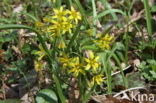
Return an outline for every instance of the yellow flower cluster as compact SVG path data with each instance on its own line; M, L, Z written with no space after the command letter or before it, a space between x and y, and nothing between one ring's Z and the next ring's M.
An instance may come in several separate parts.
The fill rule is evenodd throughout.
M48 17L46 17L43 19L44 23L44 27L43 27L42 23L43 25L43 23L37 22L36 21L36 26L38 27L42 27L45 29L42 29L42 31L47 33L53 36L60 36L67 33L67 32L70 33L71 33L73 28L77 25L79 20L81 20L81 14L78 12L72 7L71 6L71 10L66 10L62 7L58 8L60 9L53 9L54 13L52 16Z
M63 66L63 68L68 68L68 72L71 73L73 73L74 76L77 77L81 74L83 74L84 76L85 72L83 68L83 66L80 62L80 61L79 57L77 57L69 58L68 56L64 55L64 56L59 58L59 60Z
M98 34L100 35L98 39L94 41L96 45L102 49L110 49L110 45L112 40L114 39L113 36L111 36L107 34L104 36L101 35L103 34Z
M86 75L88 73L92 74L93 76L91 80L90 84L96 84L100 85L103 82L102 75L99 75L98 72L98 68L100 68L100 64L98 60L99 58L99 56L95 56L93 52L91 51L89 51L89 57L85 57L84 59L83 56L81 60L80 61L80 57L75 57L71 58L67 57L69 56L63 55L63 57L60 57L59 60L61 63L64 69L65 68L66 68L68 72L68 73L72 73L74 77L77 77L81 75Z

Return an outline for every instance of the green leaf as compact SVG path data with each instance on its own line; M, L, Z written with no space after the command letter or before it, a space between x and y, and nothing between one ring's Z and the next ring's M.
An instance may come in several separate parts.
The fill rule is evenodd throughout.
M145 9L146 21L147 29L149 36L150 38L152 34L152 24L151 20L152 16L151 16L149 4L148 0L143 0L144 5Z
M94 19L97 19L112 13L121 13L119 14L125 15L125 13L120 10L116 9L108 9L110 10L106 10L98 14Z
M53 75L53 78L56 84L56 86L57 92L62 103L65 103L65 99L66 100L64 95L63 94L60 82L57 76L55 75Z
M106 0L100 0L103 5L104 6L106 10L111 10L112 8L110 3ZM110 13L113 18L114 21L118 20L118 18L116 14L114 13L116 12L112 12Z
M152 5L151 12L156 12L156 5L154 5L153 7Z
M76 29L72 37L67 46L67 50L68 52L71 46L72 48L73 43L79 34L80 28L80 24Z
M14 68L8 68L8 70L13 71L18 71L18 68L16 67Z
M151 68L152 66L152 70L156 72L156 65L152 65Z
M149 72L152 74L153 79L156 79L156 72L152 71Z
M36 97L36 103L58 103L58 99L54 91L53 91L49 89L44 89L40 91L39 92Z
M0 100L0 103L21 103L23 101L16 99L9 99L5 100Z
M33 20L34 21L38 21L38 19L33 15L29 13L23 12L18 14L22 14L27 16Z
M84 46L80 49L83 50L98 50L99 48L95 45L87 45L85 46Z

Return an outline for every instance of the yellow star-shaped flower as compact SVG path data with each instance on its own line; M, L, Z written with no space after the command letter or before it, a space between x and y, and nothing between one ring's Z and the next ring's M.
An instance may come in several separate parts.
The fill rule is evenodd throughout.
M82 68L82 65L79 61L79 57L75 57L75 59L74 57L72 61L71 59L70 67L71 65L71 70L70 68L69 73L74 73L72 74L76 77L80 75L78 74L83 74L84 76L85 72Z
M65 11L63 7L60 7L60 9L54 9L54 14L53 18L58 19L56 20L66 21L67 10L66 9Z
M99 56L94 56L94 53L90 51L89 54L89 58L85 58L85 60L87 64L85 68L85 70L89 70L89 69L93 68L93 69L96 73L98 66L99 68L99 61L98 63Z
M95 76L92 78L92 83L95 84L101 85L101 84L104 80L102 77L104 76L100 74Z
M71 6L71 10L67 12L71 15L69 17L70 20L74 20L76 23L77 24L79 19L80 21L82 18L81 19L81 14L78 12L72 7Z

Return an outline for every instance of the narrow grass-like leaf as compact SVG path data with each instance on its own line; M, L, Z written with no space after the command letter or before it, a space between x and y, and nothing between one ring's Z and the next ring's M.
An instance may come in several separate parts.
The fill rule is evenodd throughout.
M4 25L0 25L0 30L7 29L28 29L32 31L37 32L36 30L31 27L25 25L15 24L2 24Z
M66 2L68 9L69 7L69 10L72 5L72 0L67 0L67 2Z
M61 6L62 2L62 0L56 0L56 6L59 8Z
M120 52L116 52L116 54L120 60L120 61L124 62L125 59L123 53Z
M23 12L18 14L22 14L27 16L33 20L34 21L38 21L38 19L36 17L29 13Z
M16 21L11 19L0 18L0 23L12 23Z
M4 100L0 100L0 103L21 103L22 101L18 99L8 99Z
M98 47L94 45L89 45L91 46L87 45L89 46L84 46L80 49L83 50L91 50L95 51L98 50Z
M94 19L97 15L96 9L95 0L92 0L92 4L93 12L93 17ZM97 20L95 19L92 21L94 22L93 23L96 27ZM94 31L93 35L97 34L96 33L96 28L94 26Z
M111 81L111 71L109 66L110 64L108 57L108 55L109 51L105 51L107 52L103 52L101 55L102 59L101 57L101 63L102 61L103 68L101 72L101 74L104 74L105 72L106 76L107 80L106 79L107 87L107 91L110 95L112 92L112 88L111 84L112 86Z
M59 80L57 76L55 75L53 75L54 80L56 84L56 86L57 92L60 98L61 102L61 103L65 103L65 99L66 100L63 94Z
M147 29L149 36L150 39L152 34L152 29L151 16L149 4L149 1L147 0L143 0L145 9L146 21L147 25Z
M94 91L97 86L98 85L94 85L90 90L85 93L85 98L83 102L86 103L91 96L93 91Z
M111 10L107 10L102 12L97 15L94 19L98 19L102 17L112 13L112 12L115 13L119 13L125 16L125 13L120 10L116 9L109 9Z
M122 69L120 61L116 55L114 54L113 53L113 58L116 62L119 67L124 83L124 85L127 89L128 87L128 83L126 77L124 75L123 69Z
M104 6L106 10L111 10L112 9L111 6L107 1L108 0L100 0ZM112 16L114 21L118 20L118 19L117 15L113 12L110 12Z
M94 18L97 16L96 8L95 1L96 0L92 0L92 4L93 12L93 18ZM94 22L93 20L95 26L96 24L96 20L94 19Z
M79 34L80 26L80 24L76 29L74 33L67 46L67 50L68 52L70 48L73 44L73 43L78 35Z

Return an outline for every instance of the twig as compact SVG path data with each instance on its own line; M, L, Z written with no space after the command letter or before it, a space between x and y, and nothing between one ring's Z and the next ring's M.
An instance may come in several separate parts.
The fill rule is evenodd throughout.
M121 71L118 71L110 75L113 76L117 74L121 73ZM122 70L124 71L131 67L131 65L128 66ZM107 79L107 77L102 78L105 79Z
M137 87L133 88L130 88L122 91L113 96L114 97L116 97L126 92L138 89L145 89L146 91L146 88L144 87Z

